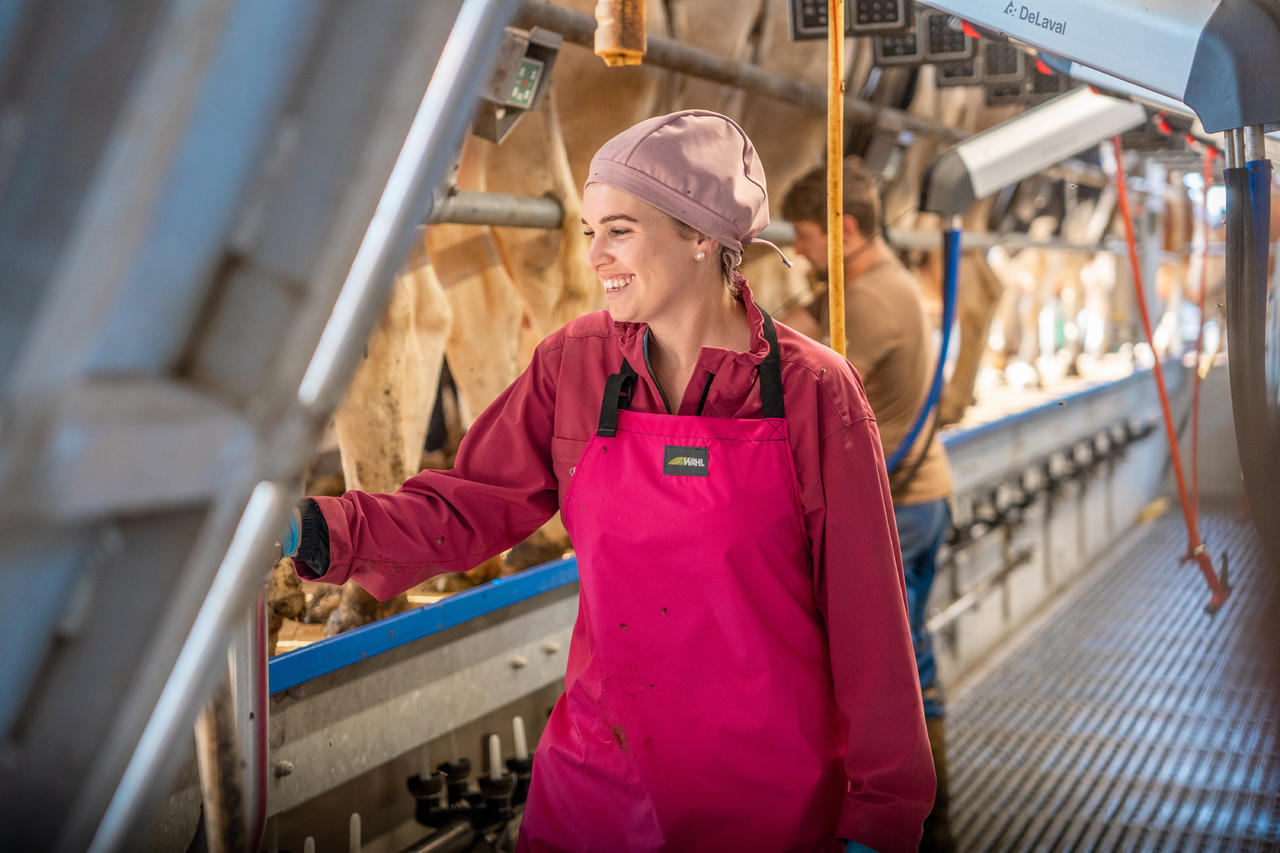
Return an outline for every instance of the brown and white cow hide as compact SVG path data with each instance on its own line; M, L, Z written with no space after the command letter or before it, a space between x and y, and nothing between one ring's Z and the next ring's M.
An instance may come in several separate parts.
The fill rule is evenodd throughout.
M423 263L426 245L420 236L402 272L396 278L383 316L367 342L365 353L333 418L345 488L378 493L392 492L419 470L428 422L440 376L445 341L455 316L433 267ZM328 609L324 632L327 637L407 608L407 601L403 595L382 604L356 584L349 584L314 601L311 619L320 619Z

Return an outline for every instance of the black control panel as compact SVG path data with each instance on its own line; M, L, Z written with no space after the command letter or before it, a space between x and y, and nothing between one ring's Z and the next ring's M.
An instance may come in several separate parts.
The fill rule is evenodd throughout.
M846 21L845 36L868 35L906 31L913 26L913 0L845 0ZM825 39L828 34L828 0L789 0L792 40L810 40Z
M906 31L913 26L912 14L913 10L910 0L852 0L851 4L850 27L854 35L865 35Z
M1025 81L984 84L984 104L989 107L1020 104L1025 102L1025 90L1027 85Z
M1026 54L1009 42L986 39L982 39L981 44L982 72L983 82L999 83L1022 82L1026 76Z
M975 59L954 61L936 64L936 86L942 87L974 85L981 82L981 64L979 59Z
M873 38L873 63L878 66L900 66L921 64L924 60L918 29L902 35L881 35Z
M919 26L922 32L922 44L924 59L930 62L942 62L971 59L975 57L977 40L964 33L962 21L949 13L936 10L926 10L921 13Z
M1030 80L1030 91L1033 96L1045 98L1054 96L1066 92L1068 88L1068 80L1066 76L1055 72L1046 75L1038 70L1029 74Z

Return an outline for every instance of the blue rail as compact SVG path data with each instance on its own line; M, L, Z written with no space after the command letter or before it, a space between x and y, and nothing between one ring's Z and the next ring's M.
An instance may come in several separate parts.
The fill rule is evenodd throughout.
M437 602L414 609L274 657L268 661L269 693L275 694L310 680L414 641L446 630L478 617L577 581L578 573L576 558L571 557L550 562L447 597Z
M1017 424L1027 423L1044 417L1050 412L1074 405L1085 403L1092 399L1118 391L1131 385L1136 386L1151 382L1152 369L1146 367L1120 379L1090 387L1064 396L1051 399L1040 405L1014 413L990 422L946 433L941 436L943 444L948 450L957 449L966 444ZM1171 383L1168 391L1173 392L1181 383L1180 361L1176 358L1168 358L1162 363L1169 377L1178 377L1178 384Z
M268 663L269 692L275 694L395 648L454 627L478 617L578 581L576 558L571 557L543 564L447 597L437 602L414 609L274 657ZM1088 388L991 422L941 435L943 444L951 450L1012 424L1032 421L1062 407L1078 404L1128 386L1150 381L1148 368L1119 380ZM1167 363L1171 375L1181 375L1172 369L1178 365L1176 359Z

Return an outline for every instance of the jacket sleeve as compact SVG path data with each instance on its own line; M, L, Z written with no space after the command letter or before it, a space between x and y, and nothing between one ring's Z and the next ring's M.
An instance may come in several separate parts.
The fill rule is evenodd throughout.
M874 419L863 416L821 438L821 495L805 505L815 564L815 592L827 623L836 700L847 727L846 769L849 785L838 824L838 837L861 843L881 853L917 850L923 821L931 807L935 791L935 779L907 618L904 578L884 460Z
M350 490L340 497L315 497L329 531L329 570L318 580L339 585L352 578L378 599L387 599L438 573L467 570L521 541L551 517L557 509L557 483L552 469L551 448L555 401L555 376L562 346L550 338L540 346L529 368L479 416L463 438L452 471L426 470L406 481L395 494L378 494ZM304 566L298 572L307 578Z

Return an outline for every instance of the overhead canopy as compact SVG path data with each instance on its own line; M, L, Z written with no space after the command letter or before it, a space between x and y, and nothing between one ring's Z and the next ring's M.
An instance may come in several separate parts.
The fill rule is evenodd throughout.
M1186 104L1194 111L1209 132L1280 121L1280 43L1280 8L1268 0L1073 0L928 0L928 4L955 14L969 22L1128 81Z
M976 200L1038 172L1098 143L1141 124L1146 120L1146 110L1140 104L1096 93L1085 87L1080 87L961 141L941 155L931 166L925 180L921 208L945 215L961 214Z

